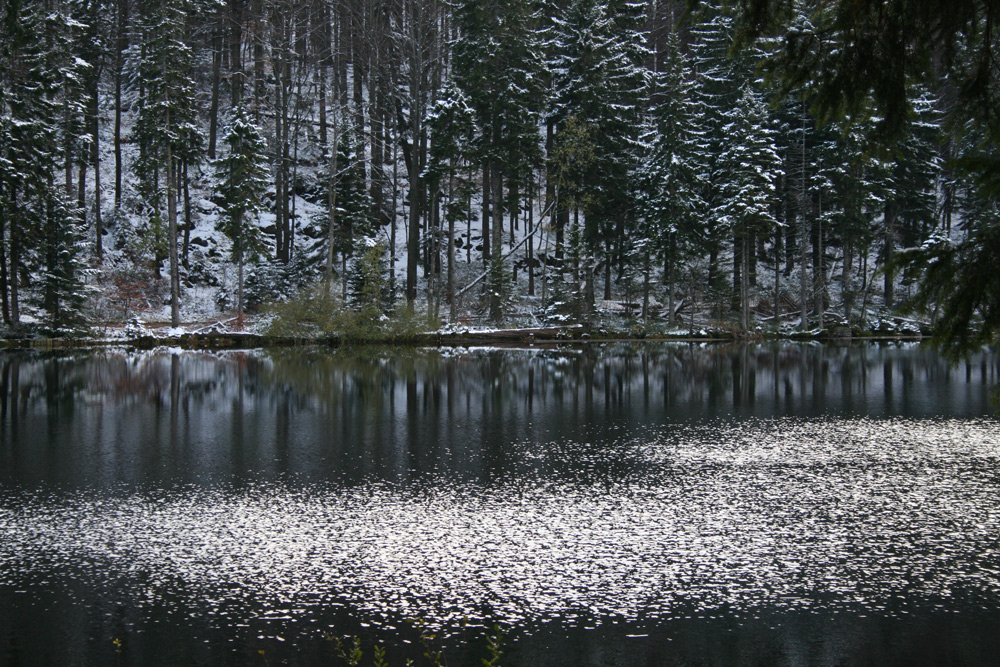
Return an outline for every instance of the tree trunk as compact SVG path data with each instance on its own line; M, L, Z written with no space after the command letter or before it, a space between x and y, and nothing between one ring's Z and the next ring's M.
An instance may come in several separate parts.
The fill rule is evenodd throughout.
M482 257L484 264L490 259L491 255L490 214L492 181L489 162L485 162L483 166L482 178L483 182L482 209L481 213L482 233L482 242L483 246Z
M229 60L231 104L234 109L242 102L244 79L242 63L242 19L241 14L242 0L229 0L229 18L230 22L229 41Z
M11 324L8 292L9 284L7 266L7 257L5 237L7 224L7 216L0 215L0 312L2 312L2 320L7 325ZM0 201L3 201L3 188L0 184Z
M190 180L188 176L188 165L185 161L183 165L182 179L183 183L183 194L184 226L182 257L182 263L186 270L189 268L189 257L190 235L193 228L193 224L190 193Z
M750 279L749 260L750 251L749 244L749 234L743 233L741 236L742 250L741 254L742 266L740 286L741 324L743 331L750 332L750 309L749 305L750 299L749 291L750 293L749 277Z
M449 321L454 322L457 315L455 293L455 218L451 204L454 193L454 165L451 165L449 176L448 198L449 204L449 209L447 214L448 224L448 244L447 257L448 261L447 278L447 297L449 304Z
M490 260L493 264L491 278L489 286L489 308L491 321L498 324L503 320L503 269L502 264L503 258L502 245L503 223L503 183L501 170L493 163L489 170L493 187L492 200L493 208L491 254Z
M170 272L171 326L176 327L180 326L179 299L180 288L179 283L178 240L176 192L176 169L173 158L172 148L168 143L166 164L167 176L168 235ZM167 122L169 126L169 114Z
M237 311L237 327L242 330L244 321L244 273L243 234L242 214L239 214L234 222L234 226L236 230L236 239L234 240L238 267Z
M854 298L854 292L852 288L853 248L853 243L851 239L845 239L843 250L843 261L841 277L841 290L843 299L844 317L850 327L851 322Z
M21 233L16 224L16 220L12 220L10 235L10 274L8 279L10 286L10 324L15 325L20 324L19 289L19 270L21 246ZM15 200L16 193L12 193L12 200Z
M800 165L801 175L799 197L799 206L800 226L798 237L800 268L800 298L801 316L800 325L801 329L808 329L808 305L807 246L809 235L809 227L807 219L806 190L806 117L803 112L802 116L801 161Z
M253 106L254 118L259 121L265 96L265 87L266 83L265 70L264 38L263 27L265 19L264 12L264 0L254 0L252 14L256 19L251 35L254 64L253 77Z
M825 300L826 278L825 272L822 215L822 203L820 194L816 224L816 247L813 276L814 290L814 302L818 320L818 326L821 330L825 325Z
M218 115L221 74L222 50L221 25L214 33L212 41L212 66L211 99L209 115L209 126L208 155L209 159L214 160L216 156L216 149L218 125Z
M887 203L885 207L884 218L884 244L883 267L885 267L884 276L884 304L887 309L892 309L894 306L894 282L892 273L888 268L894 253L896 210L895 206L891 203Z
M98 83L99 79L95 77L94 84L91 94L90 124L91 134L91 160L94 171L95 213L95 260L99 266L103 261L103 227L101 199L102 195L100 167L99 132L99 110Z
M128 0L118 0L116 8L116 46L114 82L115 86L115 111L114 134L115 170L115 207L120 209L122 196L122 159L121 136L122 106L122 86L125 52L128 46L127 35L127 20Z
M809 282L807 273L808 265L808 250L807 246L808 240L807 225L805 207L803 206L800 211L800 227L798 237L800 269L800 306L801 310L800 329L808 329Z
M650 265L651 259L648 247L643 249L643 286L642 291L643 297L642 301L641 318L644 322L648 322L649 318L650 277Z
M535 185L534 176L532 176L529 182L527 218L525 233L529 236L526 249L526 259L528 278L528 296L535 296L535 274L533 266L534 260L534 219L533 215L534 207L534 193Z
M325 266L325 278L328 291L332 284L334 259L336 244L336 199L337 189L336 176L338 169L338 152L336 148L338 141L336 126L333 135L333 148L330 153L330 168L328 184L328 249Z
M604 278L604 292L603 296L604 300L609 300L612 298L611 275L612 271L611 270L613 255L612 248L612 239L609 237L605 239L605 255Z
M667 286L668 326L672 328L676 324L674 299L675 289L675 268L676 258L674 257L676 240L674 233L670 233L667 254L666 280Z

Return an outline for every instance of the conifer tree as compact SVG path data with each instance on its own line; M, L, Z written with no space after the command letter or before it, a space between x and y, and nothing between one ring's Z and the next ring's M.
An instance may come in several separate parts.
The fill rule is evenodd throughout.
M777 225L773 210L776 200L776 183L781 165L763 101L749 86L745 84L738 106L728 114L729 123L723 128L729 140L720 159L722 172L727 176L721 187L721 200L716 212L720 224L732 231L737 247L735 252L740 262L739 282L737 286L739 297L741 325L744 330L750 330L749 306L751 245L758 235L765 235Z
M263 208L263 196L267 188L269 175L266 166L266 147L258 128L250 118L244 106L240 105L236 108L223 140L228 151L214 162L219 178L216 188L222 204L223 213L218 222L218 227L232 242L231 257L238 265L237 322L242 326L244 310L244 267L246 259L254 259L265 251L266 245L262 231L256 221Z
M457 222L467 215L474 186L471 172L474 156L473 149L476 138L475 113L467 96L453 81L448 81L431 110L427 123L431 132L430 157L427 171L430 189L434 193L440 192L444 199L444 216L448 226L447 239L447 293L451 318L456 317L455 288L455 252L456 246L455 227Z
M667 316L669 325L674 326L674 295L678 267L698 238L699 211L705 209L700 197L698 162L700 138L696 128L697 110L691 99L693 83L675 31L671 31L666 45L666 57L662 71L655 76L651 85L643 139L645 153L639 172L641 187L640 212L633 235L643 242L640 258L643 274L643 316L648 317L651 262L655 256L663 260L663 278L667 291Z
M352 125L348 122L345 128L340 135L337 147L336 172L328 181L335 192L336 210L335 225L330 236L333 241L333 251L340 254L342 264L341 275L345 291L349 260L355 251L357 239L372 235L374 231L374 205L366 185L366 178L363 160L363 148Z
M160 218L159 184L160 174L165 178L167 249L168 254L171 309L171 324L176 327L180 322L180 282L179 277L177 207L179 172L182 157L192 152L191 141L199 132L193 127L194 111L194 83L191 77L192 50L185 42L186 22L191 11L190 0L164 0L147 6L141 21L142 41L133 51L131 87L139 94L133 138L140 146L140 159L138 169L146 184L146 191L154 197L154 218Z
M66 5L26 0L9 2L0 14L0 224L0 249L7 240L6 253L0 253L4 322L18 324L21 312L20 282L29 273L31 250L38 250L42 274L42 302L51 330L61 330L81 323L82 286L76 244L76 217L71 209L68 184L57 183L56 176L62 168L74 166L83 105L79 84L83 70L89 66L75 55L80 26Z
M453 48L455 81L469 99L480 128L478 156L484 170L484 194L483 221L491 212L492 222L487 235L484 223L484 258L488 257L497 266L492 266L486 287L490 316L495 321L501 319L505 299L501 249L504 207L504 185L519 182L529 172L526 167L539 159L537 123L541 102L541 58L536 33L532 29L535 18L529 0L462 0L455 9L455 19L461 33ZM487 210L487 199L492 203L492 211Z
M702 6L690 31L691 66L695 74L693 96L697 109L697 125L702 140L696 163L699 168L700 199L702 206L699 250L708 257L708 290L717 292L723 289L722 272L719 262L728 231L719 224L713 213L723 202L722 188L728 179L719 160L728 141L723 130L727 123L726 112L736 107L740 89L747 79L746 67L728 57L733 33L733 17L715 2Z
M640 102L647 88L647 77L640 61L645 54L642 37L637 30L635 4L619 2L614 11L598 0L572 0L563 17L554 19L550 50L556 56L550 66L553 73L552 92L549 114L556 126L556 144L563 122L571 116L591 126L595 157L588 174L583 175L581 186L589 190L590 201L585 216L585 240L590 254L603 250L605 266L605 297L609 298L612 249L616 240L624 237L625 223L636 214L631 199L639 149Z

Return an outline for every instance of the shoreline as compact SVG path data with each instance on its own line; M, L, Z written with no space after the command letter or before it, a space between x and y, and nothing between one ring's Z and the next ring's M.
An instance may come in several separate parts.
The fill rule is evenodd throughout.
M547 346L622 343L757 343L773 341L835 343L893 341L921 341L929 339L928 335L920 333L869 333L862 335L845 334L841 331L817 330L789 334L755 333L740 335L726 331L700 331L694 334L636 336L616 335L585 330L582 326L569 327L541 327L526 329L501 329L478 331L438 331L405 336L367 339L345 338L336 336L306 337L275 336L257 333L212 331L203 333L191 332L165 336L150 334L119 338L22 338L0 339L0 350L41 350L97 348L119 346L149 349L160 347L178 347L188 350L245 349L318 346L336 347L353 345L439 347L459 347L469 345L519 346L528 345Z

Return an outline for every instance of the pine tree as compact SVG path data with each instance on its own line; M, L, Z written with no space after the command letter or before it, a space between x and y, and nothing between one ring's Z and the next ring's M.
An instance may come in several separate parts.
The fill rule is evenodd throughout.
M727 178L721 186L721 200L715 212L721 226L732 231L736 246L734 250L740 262L739 282L736 287L739 295L741 325L744 330L750 330L749 304L750 280L750 258L753 244L758 235L765 235L777 226L773 211L776 201L776 184L781 166L772 131L768 126L767 112L759 95L746 84L737 107L728 114L729 123L723 128L730 141L720 157L720 168Z
M738 106L743 87L752 81L752 72L758 53L750 49L742 51L735 57L729 57L734 31L734 19L731 9L714 2L702 5L695 24L690 29L691 66L695 74L693 97L698 110L696 120L702 139L700 150L696 160L700 170L699 181L701 186L700 199L704 207L701 212L700 250L708 256L708 289L720 296L727 291L722 279L723 275L719 260L730 231L713 214L725 201L724 189L728 179L721 157L730 143L724 128L730 123L728 112ZM738 269L740 263L737 257L733 268Z
M484 169L484 257L496 264L490 270L486 290L491 320L500 321L505 300L502 264L502 234L505 197L503 187L522 183L530 172L529 167L540 159L537 130L541 101L541 57L536 33L532 28L536 19L529 0L462 0L455 9L455 19L461 33L453 48L455 82L468 97L480 128L478 158ZM485 224L491 212L493 225L487 230ZM493 211L488 211L487 200L491 202Z
M913 115L908 124L906 138L895 145L894 157L885 190L883 263L887 266L893 263L896 246L913 247L922 244L929 236L937 222L937 190L940 167L938 152L939 127L935 102L926 91L916 89L911 92ZM886 308L895 307L894 289L895 272L890 270L884 273L884 295Z
M42 306L46 310L49 328L54 331L76 326L81 322L82 287L75 237L75 218L66 184L57 184L56 175L62 167L73 167L80 127L78 121L83 109L79 81L87 64L75 56L80 25L71 17L68 6L31 1L8 3L0 18L3 22L0 32L0 249L6 235L7 253L0 253L4 322L18 324L21 312L20 282L30 268L31 250L38 249L42 266Z
M329 180L335 190L336 204L336 225L333 231L334 249L342 257L342 279L346 280L348 261L355 251L357 239L373 235L375 230L374 205L366 185L366 178L363 160L363 148L352 125L348 123L340 136L337 148L337 173Z
M699 212L705 208L700 199L698 164L700 137L696 129L697 110L691 98L693 83L675 32L671 30L666 47L667 56L661 72L654 77L651 87L643 137L645 153L639 173L641 186L640 211L633 234L641 244L639 258L643 274L643 317L648 317L651 263L656 256L663 260L663 277L667 290L667 316L669 325L674 326L674 295L678 267L698 239L697 230Z
M455 287L455 225L461 219L466 217L474 187L471 170L474 156L473 150L476 137L475 126L475 113L467 96L453 81L448 81L431 110L427 123L431 133L429 162L427 171L430 190L436 199L439 192L444 198L444 217L448 226L447 239L447 292L451 320L456 316Z
M191 12L190 0L164 0L147 6L141 21L142 41L132 52L132 88L139 94L133 138L140 146L140 159L136 169L144 182L147 196L153 197L154 219L162 219L159 182L161 172L165 180L167 247L170 277L171 323L176 327L180 322L180 287L178 257L177 199L181 160L194 152L191 141L200 135L194 125L194 83L191 77L192 51L184 41L186 22Z
M875 155L875 148L857 127L840 123L818 132L812 171L809 180L809 188L818 203L820 223L829 231L829 244L840 247L840 285L844 320L850 325L855 322L855 307L858 296L866 285L867 277L860 285L855 275L856 262L865 262L874 237L876 219L880 217L884 209L884 186L886 167Z
M589 173L581 175L580 187L589 191L589 203L584 213L585 221L584 237L589 255L603 252L605 265L605 297L609 298L612 255L617 241L623 238L626 224L635 214L633 194L639 148L640 102L647 88L647 76L640 62L645 55L642 37L637 28L637 7L630 3L618 3L614 10L597 0L573 0L563 17L554 19L549 50L555 56L550 65L553 76L549 116L556 126L556 145L566 119L573 117L591 126L595 155ZM592 266L595 260L587 259L587 265Z
M356 241L353 253L354 259L347 276L349 303L361 316L362 320L378 321L391 313L394 303L394 296L389 276L389 269L386 244L372 236L363 236Z
M244 266L247 259L255 259L267 249L263 234L257 223L257 218L264 207L263 197L268 185L268 171L265 166L266 156L266 146L257 127L249 117L244 106L240 105L235 112L223 139L228 151L214 163L220 180L215 186L222 204L223 213L218 222L218 227L232 242L232 258L238 265L237 321L242 327L244 308Z

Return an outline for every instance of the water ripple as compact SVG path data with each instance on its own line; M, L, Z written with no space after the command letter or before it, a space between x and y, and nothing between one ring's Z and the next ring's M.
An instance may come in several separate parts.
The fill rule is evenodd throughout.
M71 570L85 577L127 587L140 605L187 597L205 602L224 623L251 615L273 620L320 619L328 609L347 608L370 623L388 626L413 616L432 626L451 627L462 620L516 622L557 619L570 624L722 614L751 615L762 608L870 610L885 615L905 613L919 605L995 605L1000 597L1000 508L997 503L1000 426L993 420L775 420L707 423L628 434L600 447L564 442L511 444L531 451L536 472L488 485L439 479L413 486L268 483L236 487L177 486L168 489L76 491L61 495L12 491L0 496L0 585L19 586L28 572ZM586 474L563 480L544 473L549 461L560 456L590 458L595 469L616 464L629 472L595 481Z

